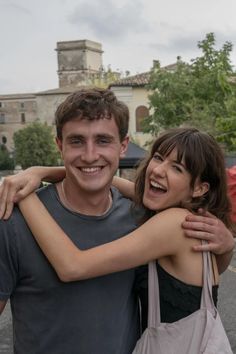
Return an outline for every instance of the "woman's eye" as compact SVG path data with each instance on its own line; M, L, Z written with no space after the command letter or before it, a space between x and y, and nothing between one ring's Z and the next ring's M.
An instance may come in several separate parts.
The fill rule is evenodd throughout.
M173 167L176 171L181 172L182 172L182 168L180 166L176 165L173 166Z
M153 158L157 161L163 161L163 158L158 154L154 154Z

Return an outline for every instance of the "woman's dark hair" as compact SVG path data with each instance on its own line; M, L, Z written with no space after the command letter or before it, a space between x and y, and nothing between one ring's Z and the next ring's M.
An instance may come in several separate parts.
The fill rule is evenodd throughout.
M231 204L227 194L227 180L224 157L223 153L219 145L211 135L194 128L177 128L165 132L156 139L153 144L149 155L141 164L138 170L137 177L135 183L135 192L137 205L143 205L143 199L146 171L149 163L157 151L163 156L168 156L175 148L177 151L177 162L184 161L187 170L191 176L191 181L190 185L193 189L197 177L202 182L207 182L210 190L201 197L193 198L190 202L180 205L195 213L200 208L206 209L224 222L227 227L231 226L230 214L231 210ZM154 211L147 211L148 216L153 215Z

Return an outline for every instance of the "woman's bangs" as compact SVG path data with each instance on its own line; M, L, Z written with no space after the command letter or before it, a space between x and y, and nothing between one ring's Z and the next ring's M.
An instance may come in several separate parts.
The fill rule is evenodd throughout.
M163 156L169 156L175 148L177 152L177 162L181 162L183 159L185 155L186 146L184 146L182 141L176 140L176 137L174 137L162 142L157 149L159 153Z

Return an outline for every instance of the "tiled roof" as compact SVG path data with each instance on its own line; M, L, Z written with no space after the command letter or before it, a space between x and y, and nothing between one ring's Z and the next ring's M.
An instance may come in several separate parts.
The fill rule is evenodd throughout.
M54 89L38 92L37 91L37 96L43 95L68 94L72 93L73 92L84 88L85 89L91 88L95 86L93 85L67 85L69 86L65 86Z
M144 73L143 73L132 76L127 77L116 81L110 84L109 87L120 86L131 86L142 87L148 84L149 82L151 72L146 72Z
M70 94L72 92L76 90L75 86L63 86L65 87L54 88L56 89L51 89L44 91L37 92L37 96L46 95L63 94Z
M150 79L151 71L147 72L146 72L131 76L115 81L109 85L109 87L122 86L142 87L148 84L149 84ZM164 70L172 71L176 69L176 63L165 66L161 68Z

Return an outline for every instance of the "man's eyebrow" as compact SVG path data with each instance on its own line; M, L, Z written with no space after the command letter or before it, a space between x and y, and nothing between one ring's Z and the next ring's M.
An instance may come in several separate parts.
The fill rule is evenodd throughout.
M70 134L66 137L67 139L80 138L84 138L83 135L79 134L72 133Z
M102 134L97 134L96 137L98 138L102 138L100 137L105 138L103 137L107 138L112 139L114 138L114 136L108 133L100 133Z

